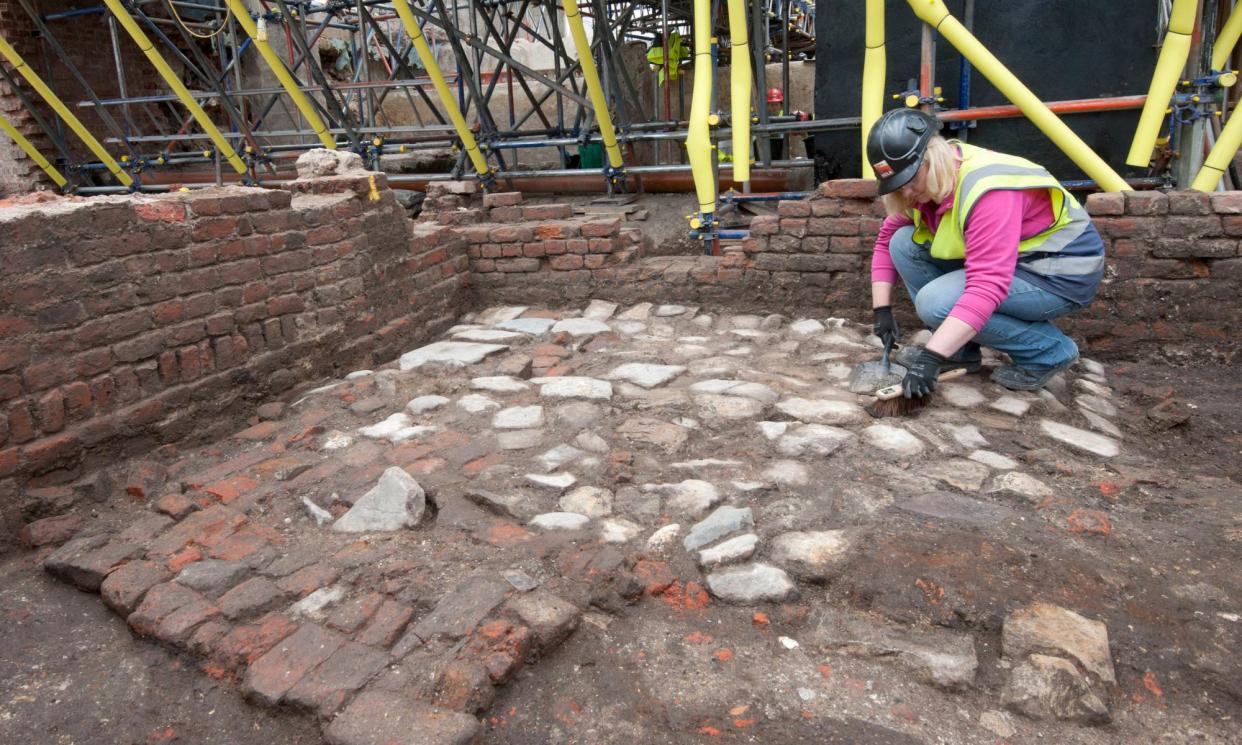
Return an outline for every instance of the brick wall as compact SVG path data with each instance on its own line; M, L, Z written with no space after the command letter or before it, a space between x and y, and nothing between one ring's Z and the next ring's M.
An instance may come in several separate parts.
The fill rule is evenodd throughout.
M191 438L205 439L236 425L253 404L312 378L394 358L464 311L467 284L465 244L445 227L412 224L378 175L379 199L372 200L369 178L341 177L293 183L284 191L234 187L152 197L73 198L36 206L0 208L0 260L6 279L0 291L0 511L7 507L4 492L29 479L35 485L68 481L113 457Z

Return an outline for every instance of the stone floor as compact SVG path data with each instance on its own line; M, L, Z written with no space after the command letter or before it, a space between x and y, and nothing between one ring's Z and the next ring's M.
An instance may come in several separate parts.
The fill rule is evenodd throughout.
M117 466L135 506L101 512L96 520L35 523L27 539L47 545L46 571L101 597L136 632L183 653L255 704L293 708L318 718L330 743L687 742L718 736L749 742L1153 742L1153 726L1176 742L1235 742L1242 674L1236 655L1241 585L1232 555L1198 551L1202 517L1160 508L1172 502L1220 509L1237 485L1224 479L1185 479L1150 458L1129 433L1126 406L1102 365L1086 359L1040 394L1010 393L977 374L947 384L917 417L874 420L862 408L872 398L849 389L855 365L878 357L874 336L845 320L736 315L691 306L594 302L576 309L491 308L466 317L440 339L374 371L359 371L260 408L253 425L206 449Z

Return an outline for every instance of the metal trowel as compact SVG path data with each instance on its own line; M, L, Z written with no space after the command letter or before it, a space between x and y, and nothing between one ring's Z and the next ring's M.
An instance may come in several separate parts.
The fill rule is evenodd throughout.
M848 389L853 393L873 394L878 390L887 386L899 384L905 376L906 368L900 365L893 365L890 361L894 340L890 337L885 344L881 361L863 363L857 366L850 377Z

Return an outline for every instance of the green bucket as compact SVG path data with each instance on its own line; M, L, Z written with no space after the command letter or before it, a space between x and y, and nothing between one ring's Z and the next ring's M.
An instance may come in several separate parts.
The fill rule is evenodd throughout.
M588 143L579 147L578 151L579 157L579 165L581 169L601 169L603 166L603 148L601 144L597 143Z

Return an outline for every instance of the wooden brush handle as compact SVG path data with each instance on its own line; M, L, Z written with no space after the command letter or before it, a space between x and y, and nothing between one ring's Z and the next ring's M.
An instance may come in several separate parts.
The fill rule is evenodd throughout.
M883 401L894 399L902 395L902 384L895 384L878 390L875 394L877 400ZM938 374L937 382L943 382L955 379L963 376L968 372L964 367Z

